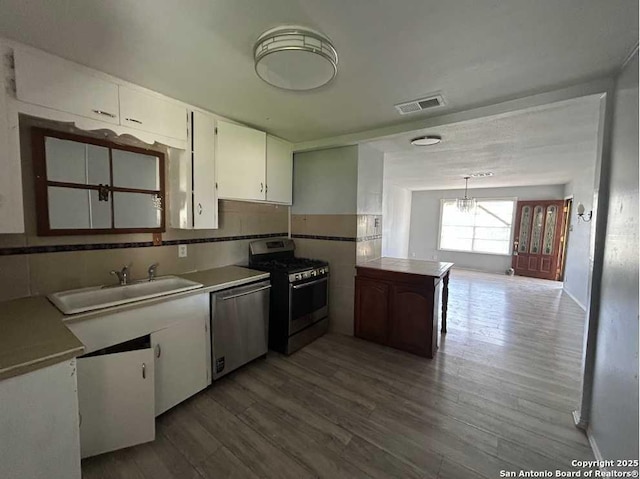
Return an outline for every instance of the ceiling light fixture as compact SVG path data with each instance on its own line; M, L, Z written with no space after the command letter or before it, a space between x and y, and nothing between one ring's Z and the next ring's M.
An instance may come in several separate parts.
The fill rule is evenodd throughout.
M423 136L412 139L410 143L415 146L428 146L437 144L441 142L441 137L434 135L426 135L428 136Z
M323 34L305 27L297 26L282 26L265 31L258 39L254 47L255 70L260 78L271 85L288 90L303 91L318 88L330 82L337 74L338 55L330 40Z
M495 174L492 172L476 172L478 173L473 173L469 175L472 178L480 178L491 177Z
M468 197L467 193L468 189L468 181L471 176L465 176L465 187L464 198L458 198L456 202L458 210L463 213L471 213L475 210L476 206L476 199Z

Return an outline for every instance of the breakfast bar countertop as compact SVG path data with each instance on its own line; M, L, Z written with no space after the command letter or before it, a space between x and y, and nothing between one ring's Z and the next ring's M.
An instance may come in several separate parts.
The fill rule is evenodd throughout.
M435 277L442 277L453 267L454 263L397 258L385 257L381 257L367 262L355 265L359 268L365 268L396 272L410 274Z

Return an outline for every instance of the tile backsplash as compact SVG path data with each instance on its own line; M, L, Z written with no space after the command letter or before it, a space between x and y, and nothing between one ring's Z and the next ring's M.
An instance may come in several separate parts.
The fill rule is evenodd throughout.
M381 256L382 215L330 214L293 214L291 218L291 234L296 244L296 255L320 259L330 262L330 287L329 296L330 330L339 333L353 335L353 315L355 284L354 280L356 264Z

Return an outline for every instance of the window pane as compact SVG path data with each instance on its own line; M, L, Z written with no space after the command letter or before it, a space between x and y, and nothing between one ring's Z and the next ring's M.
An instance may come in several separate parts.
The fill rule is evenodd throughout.
M90 228L89 198L89 190L73 188L52 187L48 187L49 224L51 229L86 229Z
M159 160L156 156L141 154L133 152L114 149L112 150L113 170L113 186L124 188L129 188L151 190L160 190L159 169Z
M466 238L470 239L473 238L473 227L459 226L442 226L442 237L453 237Z
M471 251L472 245L472 239L466 239L460 238L450 237L448 238L442 238L440 247L443 249L457 250L466 251Z
M447 201L443 203L442 220L442 225L452 225L473 226L474 222L473 215L468 214L460 212L458 209L455 201Z
M442 224L440 234L440 248L463 251L491 253L498 254L510 254L511 232L514 207L514 200L500 200L486 199L478 200L476 210L471 213L462 213L457 208L455 200L443 200L442 205Z
M95 145L88 144L86 145L87 165L88 169L87 178L87 184L98 185L102 184L107 185L111 184L109 166L109 152L108 148Z
M162 210L156 207L154 203L154 199L156 195L139 193L113 192L114 210L114 226L117 228L157 228L161 226L161 218Z
M483 252L501 254L509 254L509 241L478 240L474 241L474 252Z
M94 185L110 183L108 148L90 144L50 137L45 137L47 180L54 181L81 184L90 184Z

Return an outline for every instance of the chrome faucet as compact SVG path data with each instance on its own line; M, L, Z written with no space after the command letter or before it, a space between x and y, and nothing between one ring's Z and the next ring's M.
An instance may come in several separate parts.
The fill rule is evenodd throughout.
M152 281L155 279L157 271L157 269L159 265L157 262L149 266L148 271L148 281Z
M118 271L114 270L110 272L110 274L115 275L118 279L121 286L127 285L129 282L129 277L130 271L129 269L131 265L127 265L123 267L121 271Z

